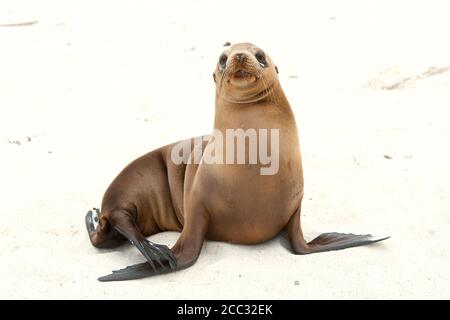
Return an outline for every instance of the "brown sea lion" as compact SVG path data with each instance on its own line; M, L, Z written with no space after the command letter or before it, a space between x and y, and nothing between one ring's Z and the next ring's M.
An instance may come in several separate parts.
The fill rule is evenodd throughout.
M300 214L303 195L303 176L298 134L294 115L278 79L277 68L271 59L264 51L252 44L242 43L227 48L221 55L213 75L216 86L214 135L190 139L162 147L139 158L127 166L111 184L104 195L101 210L89 211L85 218L90 239L93 245L100 248L114 247L128 240L145 256L146 262L115 271L109 275L98 279L102 281L129 280L182 269L194 264L206 239L244 244L254 244L267 241L286 229L293 254L306 254L324 251L335 250L377 242L389 238L355 234L325 233L307 243L303 236L300 224ZM252 132L277 132L277 139L268 143L271 154L269 158L278 162L270 173L267 167L268 162L256 157L252 159L250 155ZM220 141L219 136L226 137L230 129L244 131L245 159L245 163L238 164L231 162L239 155L238 145L232 146L232 156ZM180 231L180 237L172 248L149 241L145 237L167 230ZM185 146L191 152L181 155L182 161L174 162L174 155L178 156ZM215 155L215 161L208 161L206 155ZM226 153L227 162L219 157L222 152ZM252 149L261 152L261 144L257 149Z

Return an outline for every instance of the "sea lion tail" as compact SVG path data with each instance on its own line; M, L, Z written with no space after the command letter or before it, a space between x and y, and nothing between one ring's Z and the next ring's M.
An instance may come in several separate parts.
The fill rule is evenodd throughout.
M323 233L307 244L309 251L308 253L314 253L328 251L337 250L369 244L381 241L390 238L390 236L374 236L370 234L361 235L357 235L349 233L337 233L334 232L330 233Z

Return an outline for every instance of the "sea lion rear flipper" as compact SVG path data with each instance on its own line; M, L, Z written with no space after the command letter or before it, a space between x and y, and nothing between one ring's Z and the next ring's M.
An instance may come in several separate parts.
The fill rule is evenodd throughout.
M192 224L188 227L184 228L180 237L172 249L164 245L157 244L147 240L142 234L131 215L124 211L115 211L112 215L113 224L115 229L132 243L144 256L147 260L147 262L126 267L126 268L114 271L109 275L98 278L99 281L116 281L137 279L171 272L186 268L194 264L197 259L201 249L207 229L207 221L203 215L193 217Z
M179 269L178 263L171 250L167 246L154 243L145 239L137 240L122 230L118 231L129 239L132 244L142 253L147 260L147 262L141 263L117 270L113 270L111 274L98 278L98 280L102 282L109 281L118 281L138 279L160 274L171 272Z
M167 246L154 243L148 240L141 235L140 231L134 228L130 229L126 228L123 226L115 226L115 228L135 246L144 256L147 260L147 262L153 269L155 273L161 273L165 269L176 269L177 265L177 261L171 250Z
M173 253L167 246L154 243L146 239L138 227L132 214L126 210L115 210L109 214L109 219L115 231L128 240L137 248L146 259L146 263L135 266L128 267L124 269L116 271L112 275L99 278L100 281L122 280L135 279L152 275L170 272L176 270L178 263Z
M377 237L370 234L361 235L357 235L349 233L337 233L333 232L331 233L323 233L307 244L310 250L309 254L310 253L322 252L326 251L337 250L369 244L377 242L388 239L391 236L383 236Z

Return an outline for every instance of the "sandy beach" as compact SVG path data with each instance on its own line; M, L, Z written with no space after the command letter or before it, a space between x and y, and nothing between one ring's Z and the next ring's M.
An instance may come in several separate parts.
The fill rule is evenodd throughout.
M166 1L153 4L148 1L1 1L0 6L0 189L2 204L0 211L0 299L450 299L450 86L449 5L444 1L294 1L286 3L229 1ZM91 247L84 224L84 216L91 207L98 207L109 183L128 162L155 148L172 142L212 132L214 112L214 83L211 75L225 42L251 42L268 51L280 70L280 81L294 111L299 129L305 178L302 224L307 240L329 231L392 235L389 240L369 246L299 257L285 249L281 237L253 247L208 241L194 267L175 273L128 282L99 283L96 278L118 268L143 261L143 256L129 244L108 251ZM171 247L179 233L165 232L148 238Z

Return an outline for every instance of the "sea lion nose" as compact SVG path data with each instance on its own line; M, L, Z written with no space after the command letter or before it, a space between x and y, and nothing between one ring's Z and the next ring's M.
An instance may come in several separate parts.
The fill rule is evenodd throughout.
M235 56L236 61L240 64L243 64L245 60L245 54L243 53L236 53Z

